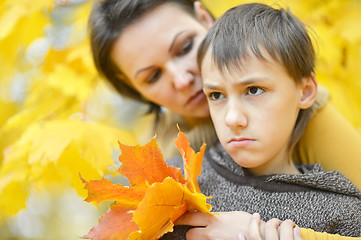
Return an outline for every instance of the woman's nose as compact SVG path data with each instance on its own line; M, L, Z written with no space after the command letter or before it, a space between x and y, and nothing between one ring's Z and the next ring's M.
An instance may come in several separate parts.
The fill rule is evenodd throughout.
M174 88L178 90L183 90L187 88L193 84L195 80L195 78L194 74L186 69L180 67L176 65L169 65L168 67L168 71L170 72L172 79Z
M181 90L185 89L192 85L194 82L194 77L192 73L188 72L183 72L185 73L181 73L174 76L174 85L176 89Z

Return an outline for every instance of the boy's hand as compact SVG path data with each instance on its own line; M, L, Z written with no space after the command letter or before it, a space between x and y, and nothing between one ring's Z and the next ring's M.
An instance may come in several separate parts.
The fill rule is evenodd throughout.
M189 230L186 235L186 240L219 239L238 239L239 232L244 234L248 232L248 228L252 215L248 213L238 211L240 212L228 212L216 213L212 215L206 213L198 212L186 213L175 222L176 225L188 225L196 227Z
M235 212L227 212L217 213L213 216L206 213L197 212L187 213L178 219L175 224L178 225L187 225L196 227L189 230L186 235L187 240L198 239L196 240L209 239L219 239L228 240L232 239L237 240L293 240L302 240L299 229L294 230L295 224L289 220L283 221L283 222L277 219L272 219L266 223L260 220L259 214L252 215L245 212L237 211Z
M256 213L252 215L249 227L249 237L247 238L241 235L240 236L239 240L247 240L245 239L254 240L288 240L286 239L295 240L302 240L302 239L299 227L297 227L293 221L289 220L282 221L275 218L268 221L264 224L260 219L260 214Z

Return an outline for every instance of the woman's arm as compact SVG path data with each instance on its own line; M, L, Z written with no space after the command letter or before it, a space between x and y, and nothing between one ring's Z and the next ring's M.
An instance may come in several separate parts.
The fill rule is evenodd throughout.
M319 163L326 171L331 170L339 170L355 184L361 190L361 177L360 173L361 161L361 135L341 114L330 101L327 101L323 108L320 109L312 118L308 125L302 138L295 148L294 161L309 164Z
M330 234L323 232L317 232L311 229L307 229L301 228L301 235L303 239L308 240L352 240L361 239L361 237L349 237L343 236L336 234Z

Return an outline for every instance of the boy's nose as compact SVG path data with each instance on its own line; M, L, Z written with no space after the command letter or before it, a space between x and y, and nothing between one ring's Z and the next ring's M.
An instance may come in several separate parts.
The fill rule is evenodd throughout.
M243 128L247 127L248 123L248 120L246 115L241 106L237 105L239 106L232 106L228 107L228 110L226 114L225 121L226 125L230 128L232 129Z

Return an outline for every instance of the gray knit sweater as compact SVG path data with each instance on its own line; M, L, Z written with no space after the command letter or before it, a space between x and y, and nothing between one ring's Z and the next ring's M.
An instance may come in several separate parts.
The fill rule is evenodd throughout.
M290 219L303 228L310 228L316 231L355 237L361 237L361 193L357 187L338 171L324 171L320 165L296 165L302 174L292 175L283 174L279 175L255 176L234 162L219 143L207 150L203 162L202 173L198 179L202 193L213 198L209 200L213 212L226 211L243 211L251 213L259 212L263 221L267 221L275 217L282 220ZM162 239L185 239L185 233L188 228L175 226L175 232L166 234ZM172 159L170 163L180 168L180 160Z

